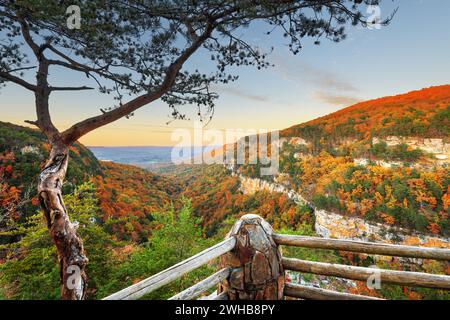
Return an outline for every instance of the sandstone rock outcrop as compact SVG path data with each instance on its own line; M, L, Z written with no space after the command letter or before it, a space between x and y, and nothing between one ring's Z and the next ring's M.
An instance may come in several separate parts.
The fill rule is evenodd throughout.
M391 243L407 245L415 245L429 247L433 247L450 248L450 239L448 238L429 235L414 232L401 228L389 226L379 223L369 222L357 217L346 216L323 210L316 210L315 209L315 216L316 219L315 228L317 234L325 238L333 238L359 240L365 241Z
M419 149L427 153L434 155L436 159L443 160L450 159L450 143L449 143L443 139L437 138L429 138L407 137L389 136L385 138L374 137L371 143L376 144L382 141L386 142L387 146L395 146L401 144L405 144L414 149Z

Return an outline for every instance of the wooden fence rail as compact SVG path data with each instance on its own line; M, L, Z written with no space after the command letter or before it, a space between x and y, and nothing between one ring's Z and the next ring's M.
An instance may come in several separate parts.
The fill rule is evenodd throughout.
M370 278L379 275L381 283L397 284L400 285L444 289L450 289L450 276L413 272L388 270L372 268L359 267L336 264L308 261L289 258L283 258L282 261L284 268L289 270L320 275L332 276L356 280L366 281Z
M302 285L295 284L291 284L287 283L284 290L285 296L290 297L311 300L384 300L378 298L360 295L337 292L330 290Z
M103 299L106 300L128 300L137 299L169 283L187 273L205 264L209 261L222 255L235 247L236 242L235 238L229 238L201 252L155 275L141 281L133 285L111 295Z
M230 268L224 268L212 275L194 285L170 298L169 300L191 300L197 297L211 288L217 285L222 281L228 278L230 274Z
M419 258L441 260L450 260L450 250L446 249L399 245L365 242L361 241L345 240L313 237L292 235L274 234L273 237L274 241L279 245L293 246L318 249L327 249L347 251L362 253L382 255L415 258Z
M413 272L378 269L308 261L283 257L278 245L303 247L307 248L336 250L370 254L450 261L450 249L431 248L366 242L350 240L330 239L293 235L275 234L269 224L259 216L250 214L242 217L235 224L225 240L161 272L109 296L104 300L120 300L137 299L165 285L216 258L221 257L219 271L170 298L172 300L195 299L217 285L217 291L209 295L199 298L209 300L282 299L286 297L323 300L377 300L377 298L338 292L285 282L285 270L364 281L378 278L381 284L392 284L450 290L450 276Z

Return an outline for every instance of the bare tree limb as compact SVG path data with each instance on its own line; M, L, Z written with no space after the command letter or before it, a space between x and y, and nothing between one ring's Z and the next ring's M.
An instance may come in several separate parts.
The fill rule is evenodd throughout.
M169 90L175 81L177 75L184 63L209 37L214 29L214 24L210 21L206 27L204 32L187 48L180 55L168 68L164 80L157 90L140 96L116 108L97 116L89 118L74 125L62 133L62 140L67 145L71 144L87 133L95 129L110 123L130 114L131 113L147 104L158 99Z
M56 87L50 86L49 89L49 91L79 91L88 90L92 90L95 88L86 86L72 87Z
M24 120L24 122L35 126L39 127L39 125L37 121L28 120Z
M18 19L19 23L21 27L22 34L25 41L32 50L35 55L38 59L39 60L42 55L42 51L39 46L33 39L31 35L29 27L27 23L22 19Z
M0 78L2 78L12 82L21 86L27 89L32 91L36 91L36 86L18 77L13 75L8 72L0 71Z
M31 66L29 67L24 67L8 70L9 74L10 73L21 71L29 70L37 68L36 66Z

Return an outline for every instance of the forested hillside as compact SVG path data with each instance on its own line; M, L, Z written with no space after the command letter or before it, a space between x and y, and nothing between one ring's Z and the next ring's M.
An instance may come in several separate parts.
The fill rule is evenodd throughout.
M104 175L98 175L91 178L96 189L96 195L98 199L102 220L106 222L108 231L121 239L137 242L145 242L152 232L148 227L153 220L152 213L172 205L172 204L179 208L178 201L181 191L179 184L175 180L151 173L148 171L137 167L109 162L101 162L101 168Z
M386 136L390 135L401 136L411 136L425 138L450 138L450 85L443 85L415 91L404 94L362 102L330 114L281 131L281 135L285 137L300 136L319 144L326 142L338 142L347 138L361 140L368 139L373 136Z
M343 229L338 237L346 238L346 228L350 228L352 219L361 219L366 222L383 226L381 231L390 232L391 240L399 239L398 226L410 234L433 235L446 239L450 233L450 84L420 90L400 95L363 102L331 114L281 131L280 136L280 146L279 173L272 176L260 175L261 161L254 165L247 164L234 166L233 171L240 176L253 178L266 183L282 185L284 189L297 194L311 203L317 210L346 217L342 225L335 226L335 230ZM449 298L445 292L412 288L384 286L382 290L368 290L364 284L358 282L356 287L347 291L396 299ZM376 262L377 266L389 269L424 271L434 273L449 274L448 262L424 261L422 265L407 265L396 259L382 263ZM354 265L365 266L373 264L369 256L341 253L342 257Z
M275 179L309 200L318 208L332 211L347 215L355 215L370 221L381 222L391 226L400 226L410 230L449 236L450 229L450 84L420 90L400 95L362 102L323 117L281 131L280 174L274 177L260 177L270 180ZM259 167L250 165L242 165L238 170L242 175L260 178Z
M203 240L194 238L194 234L190 235L191 240L175 248L169 248L169 235L163 233L160 240L157 230L175 210L183 209L188 217L191 213L189 203L180 201L179 196L180 190L177 184L165 178L136 167L98 161L86 147L77 143L70 150L70 165L64 186L65 202L72 218L84 240L89 257L90 288L89 298L99 298L122 288L124 283L129 283L167 267L176 260L179 253L183 251L183 257L198 251ZM7 123L0 123L0 262L0 297L20 299L58 299L60 295L57 255L48 232L36 195L37 177L48 156L49 148L42 134L35 130ZM152 264L137 258L149 251L156 255L166 251L174 256L165 262ZM198 233L202 232L201 225L195 219L174 223L172 233L182 233L181 229L190 228ZM163 244L159 250L150 250L149 237ZM190 278L183 281L191 281L196 278Z
M288 176L283 176L284 181L314 203L317 208L334 211L346 215L355 215L370 221L381 222L391 226L397 225L413 231L437 234L448 236L450 232L449 210L450 206L450 168L438 167L425 171L417 168L403 167L388 168L375 164L362 165L356 164L351 157L334 156L324 151L316 156L306 156L291 162L292 155L283 155L283 172L289 172Z
M240 186L239 179L235 176L230 175L222 165L181 165L172 167L170 171L166 170L166 174L179 182L183 190L183 195L192 200L194 214L202 218L208 236L214 235L220 230L227 231L240 215L251 213L257 214L263 217L277 229L284 228L299 229L306 224L310 228L313 223L313 219L307 206L298 206L284 194L261 191L251 195L244 194L239 190Z
M8 123L0 122L0 228L5 226L9 221L22 221L35 212L38 208L38 201L36 195L37 178L47 159L50 150L50 146L46 142L43 134L36 130ZM70 150L70 155L72 164L68 170L66 182L64 186L64 191L69 192L73 191L75 186L87 180L91 176L103 175L102 170L99 163L92 153L85 147L77 143Z

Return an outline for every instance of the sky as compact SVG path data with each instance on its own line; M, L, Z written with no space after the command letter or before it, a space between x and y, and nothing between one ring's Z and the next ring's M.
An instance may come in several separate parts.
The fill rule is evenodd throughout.
M330 113L360 101L407 92L435 85L450 84L450 0L386 0L381 7L382 17L386 17L398 6L398 12L389 26L371 30L361 28L349 27L347 40L336 44L323 39L318 47L310 41L305 41L303 50L296 57L288 52L286 42L280 34L267 36L268 27L261 24L241 32L241 36L263 48L275 47L268 59L276 66L262 70L247 68L239 69L239 80L232 84L215 88L221 97L216 102L215 116L205 129L235 129L248 130L253 129L267 131L286 128ZM192 120L186 121L175 121L168 124L170 111L164 103L157 101L138 110L132 118L119 120L84 136L80 141L89 146L159 146L180 144L172 135L175 129L192 128L196 119L196 107L183 107ZM83 119L99 114L99 109L113 105L111 97L95 92L59 92L52 95L50 103L53 122L62 130ZM31 93L12 83L0 90L0 120L25 125L23 121L35 119L34 98ZM58 71L51 75L52 83L67 84L76 78L75 74ZM193 56L188 66L206 67L204 57L200 53Z

